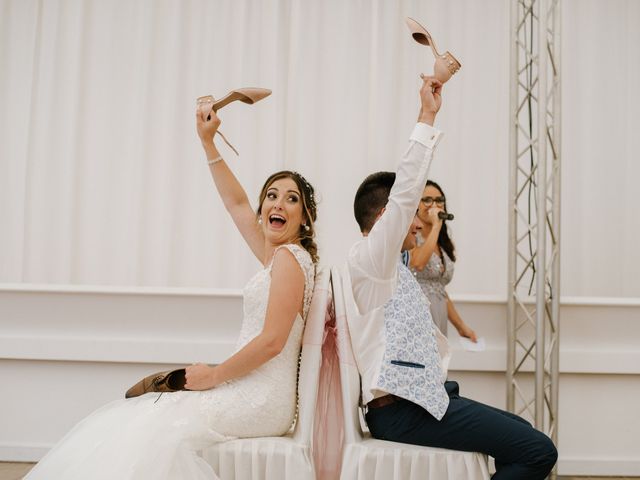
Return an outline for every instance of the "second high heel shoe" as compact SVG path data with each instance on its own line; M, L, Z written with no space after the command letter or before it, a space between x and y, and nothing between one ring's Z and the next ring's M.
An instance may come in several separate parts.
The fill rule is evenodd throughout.
M460 62L448 51L441 55L437 50L433 39L427 30L414 19L407 17L406 22L415 41L431 48L435 58L434 71L434 75L440 82L444 83L450 79L452 75L456 73L461 67Z
M236 101L240 101L247 104L253 104L269 96L273 92L269 89L254 87L247 87L245 88L235 89L222 98L217 100L212 96L210 95L198 97L197 101L197 105L205 108L209 108L208 105L211 105L210 109L215 112L232 102ZM218 132L227 145L238 155L237 151L220 131ZM208 115L206 120L210 120L210 115Z

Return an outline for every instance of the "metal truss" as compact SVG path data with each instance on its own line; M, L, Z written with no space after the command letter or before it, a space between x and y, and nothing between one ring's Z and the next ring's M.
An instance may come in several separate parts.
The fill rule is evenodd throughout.
M511 0L510 165L508 334L507 367L507 409L531 419L536 427L557 442L559 356L560 208L560 0Z

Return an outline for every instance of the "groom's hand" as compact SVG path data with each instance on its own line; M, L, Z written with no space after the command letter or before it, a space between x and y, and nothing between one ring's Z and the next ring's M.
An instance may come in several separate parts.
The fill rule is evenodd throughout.
M423 84L420 90L421 107L418 122L426 123L430 125L433 125L436 115L441 107L442 99L441 95L442 89L442 83L432 76L427 76L421 74Z

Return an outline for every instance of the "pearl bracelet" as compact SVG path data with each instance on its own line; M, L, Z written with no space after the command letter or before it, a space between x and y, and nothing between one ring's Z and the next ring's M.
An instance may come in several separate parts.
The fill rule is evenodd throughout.
M224 159L220 155L215 158L206 160L209 166L210 164L210 166Z

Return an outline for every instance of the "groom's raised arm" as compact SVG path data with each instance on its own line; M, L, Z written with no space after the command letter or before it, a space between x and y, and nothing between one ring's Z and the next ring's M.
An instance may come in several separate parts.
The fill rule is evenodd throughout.
M386 207L368 234L355 244L350 251L347 263L351 280L352 291L359 313L363 314L384 304L391 296L395 288L397 264L403 242L414 216L425 185L434 150L442 135L440 131L432 126L441 104L441 84L432 77L424 77L420 93L421 103L420 115L409 140L409 145L397 168L396 177Z

